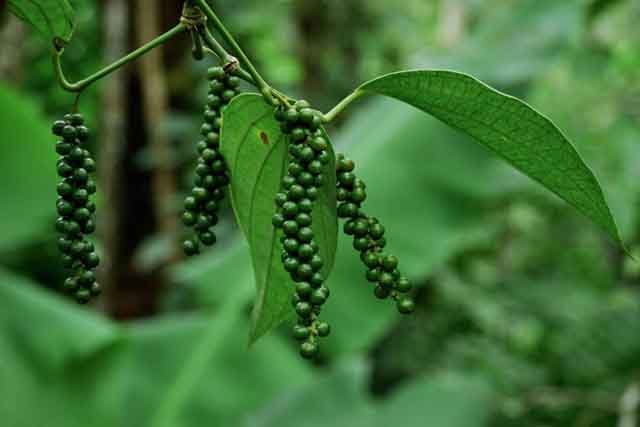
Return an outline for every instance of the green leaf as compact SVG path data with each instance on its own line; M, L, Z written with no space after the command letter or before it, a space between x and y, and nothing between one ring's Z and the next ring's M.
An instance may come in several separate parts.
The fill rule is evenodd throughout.
M41 35L50 40L55 38L59 38L67 42L71 39L75 25L75 14L73 9L67 0L9 0L8 5L11 12L18 17L36 29Z
M541 184L567 202L603 229L616 241L624 246L617 227L598 181L571 143L550 120L522 101L501 93L468 75L449 71L431 70L393 73L365 83L356 92L363 94L369 93L384 95L400 100L428 113L449 125L471 136L478 142L506 160L514 167Z
M278 123L273 117L273 107L265 103L260 95L244 94L233 100L224 113L221 149L231 173L231 200L237 220L249 244L253 265L257 290L257 298L253 309L250 340L254 342L293 313L290 301L292 293L292 283L288 273L283 268L280 255L282 250L280 240L270 220L275 212L274 196L279 191L287 160L287 145ZM325 266L323 270L325 277L331 272L335 259L338 229L336 212L335 179L335 160L332 152L332 161L324 168L327 181L319 196L313 213L314 219L313 227Z
M454 427L483 427L489 425L493 408L491 404L496 395L488 382L481 376L448 374L421 378L402 385L385 396L384 400L374 400L367 391L371 373L367 365L358 359L342 361L311 384L267 406L243 426L262 427L321 427L329 425L333 427L385 427L396 425L407 427L439 426Z
M199 313L167 316L120 325L76 305L43 289L29 280L0 269L0 297L4 303L0 315L0 395L10 398L0 399L0 410L3 425L22 427L46 425L52 427L80 427L95 415L92 426L169 426L192 427L205 425L213 420L223 425L240 425L246 414L262 407L268 400L292 387L299 387L312 380L312 370L291 347L288 339L275 335L266 337L254 351L248 352L240 330L246 328L245 303L246 289L231 295L225 306L213 314ZM40 402L40 410L32 411L33 401Z
M0 143L3 154L0 158L0 166L3 178L0 182L0 192L3 196L2 205L3 218L0 224L0 250L15 249L16 245L25 243L39 233L49 225L53 228L56 195L55 188L56 177L55 166L57 156L54 149L55 137L51 135L50 127L32 103L22 95L0 84L0 103L3 107L3 112L0 116L0 134L4 135Z

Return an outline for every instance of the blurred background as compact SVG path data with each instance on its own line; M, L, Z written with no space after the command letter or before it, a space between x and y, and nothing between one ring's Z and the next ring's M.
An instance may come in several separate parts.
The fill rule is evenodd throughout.
M330 130L337 148L356 160L359 173L371 190L366 210L387 225L390 252L399 256L403 270L420 286L416 314L400 318L393 305L376 301L348 239L341 240L325 317L334 327L315 365L301 360L286 324L248 349L248 320L254 289L248 250L228 212L219 230L220 244L195 260L183 260L179 248L185 231L178 222L182 199L190 186L210 60L193 62L188 37L179 38L85 92L80 105L96 135L93 151L99 160L98 243L103 260L99 275L106 292L95 306L84 309L65 299L58 291L64 277L55 246L56 156L49 123L69 110L73 98L54 83L48 43L4 11L0 31L0 142L4 147L0 161L0 425L9 427L62 426L196 427L205 425L254 427L387 426L485 427L492 426L640 426L640 266L572 209L462 135L407 106L387 100L367 99L348 111ZM640 2L633 0L414 0L284 1L214 0L213 4L271 83L325 111L364 80L399 69L424 67L462 70L525 100L557 122L599 176L630 250L640 256ZM77 32L63 59L69 78L78 80L175 24L182 1L125 0L74 1L78 16Z

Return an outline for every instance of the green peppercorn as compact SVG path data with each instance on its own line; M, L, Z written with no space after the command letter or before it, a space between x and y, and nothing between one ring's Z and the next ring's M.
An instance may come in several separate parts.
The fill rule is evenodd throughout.
M295 325L293 329L293 335L296 340L303 341L310 337L310 333L309 328L306 327L302 325Z
M337 201L342 202L347 201L350 197L350 192L347 190L343 188L338 188L336 194Z
M221 96L224 102L228 102L232 100L236 95L237 94L235 90L229 89L223 91Z
M385 228L380 224L372 224L370 228L370 234L373 239L378 240L382 238L384 236L385 232Z
M305 299L306 297L310 296L313 291L313 289L310 284L311 283L305 282L300 282L296 284L296 293L301 299Z
M215 234L213 232L209 231L204 231L206 232L203 232L198 235L199 239L203 244L207 246L211 246L215 244L217 239Z
M215 132L212 132L206 135L206 142L210 147L214 148L218 148L219 146L220 139L219 134Z
M85 245L83 241L74 241L71 246L70 249L70 253L73 255L78 257L82 255L85 251Z
M80 304L86 304L90 301L91 297L91 291L87 289L80 289L76 291L75 295L76 301Z
M362 203L366 200L367 195L365 190L360 188L356 188L351 192L350 196L350 200L357 204L361 204Z
M315 252L312 246L308 244L301 244L303 245L299 245L297 252L299 257L303 260L310 260L315 254Z
M288 200L288 198L286 194L281 192L279 193L277 193L275 197L275 202L277 206L283 206Z
M291 257L287 257L284 261L283 264L285 271L289 272L290 273L296 272L300 265L300 262L295 258Z
M299 142L305 139L307 135L304 129L300 128L295 128L291 131L290 135L293 142Z
M320 271L324 265L324 261L322 259L319 255L315 254L315 256L314 254L309 262L314 272Z
M304 108L300 110L299 114L299 118L302 123L306 125L309 125L313 123L313 120L315 115L313 111L309 108Z
M326 322L321 322L316 325L316 329L318 336L322 337L326 337L330 335L331 330L330 325Z
M327 288L323 286L314 290L312 293L310 298L310 302L314 305L318 306L324 304L329 296L329 292Z
M294 177L288 175L284 177L283 176L282 183L283 188L288 189L289 189L294 185L296 184L296 181Z
M285 122L291 125L294 125L299 119L299 114L297 110L293 109L289 109L284 113Z
M301 344L300 349L300 355L306 359L311 359L315 357L318 353L318 347L316 343L310 341L306 341Z
M302 227L306 227L311 225L312 223L312 217L307 213L299 213L295 218L295 220L301 228Z
M275 227L279 228L283 227L284 223L285 223L285 219L283 215L279 213L277 213L273 215L272 219L272 223Z
M374 295L379 299L387 299L391 294L391 290L388 288L377 284L374 290Z
M86 253L84 260L85 265L89 268L95 268L99 265L100 261L100 259L96 252L91 252L87 254Z
M57 205L57 211L59 215L66 218L71 216L74 211L74 208L72 204L66 201L59 201Z
M304 281L310 279L314 272L313 268L308 264L304 263L303 263L298 266L298 267L296 271L296 274L298 278Z
M77 138L81 141L83 142L88 140L90 136L90 132L88 128L85 126L77 126L76 129Z
M220 95L226 90L226 86L220 81L216 80L209 82L209 93L211 94Z
M306 196L311 200L316 200L318 197L320 193L319 189L318 188L314 186L311 186L306 189Z
M85 155L84 150L78 147L74 147L69 154L68 158L73 162L77 164L83 161L85 157Z
M63 130L67 125L66 121L62 120L59 120L55 121L52 127L52 133L57 136L62 136Z
M305 171L306 172L301 172L297 177L297 181L301 186L305 187L309 187L313 185L315 181L315 179L314 175L310 173Z
M308 302L302 301L296 304L295 310L298 315L303 318L307 318L311 316L313 310L312 306Z
M68 197L72 195L74 191L74 187L68 183L66 182L60 182L57 187L57 194L63 197Z
M387 255L389 256L384 257L382 266L385 271L390 273L394 271L397 268L398 264L398 258L392 255Z
M309 281L312 287L316 288L320 286L324 283L324 278L322 274L316 271Z
M201 202L207 200L208 196L207 190L205 188L199 187L194 187L192 190L192 195L196 201Z
M397 301L397 308L400 313L404 314L408 314L412 313L415 309L415 305L414 300L408 297L403 297Z
M397 281L394 288L399 292L402 293L406 293L410 291L411 291L412 287L411 283L408 279L404 277L400 277Z
M87 220L82 226L82 232L86 234L91 234L95 231L96 227L95 222L92 220Z
M355 165L353 161L349 159L343 158L337 162L337 171L340 172L351 172L355 169Z
M380 276L380 272L378 268L372 268L374 269L369 269L366 274L366 278L368 281L373 283L378 282Z
M75 220L81 223L83 223L87 221L91 218L91 212L86 208L80 208L76 209L73 215Z
M309 214L312 212L313 208L313 202L309 199L303 199L298 202L298 208L300 212Z
M195 225L197 221L197 217L192 213L194 212L185 211L182 216L182 220L185 226L193 226Z
M314 237L314 233L311 227L303 227L301 228L300 228L297 234L298 240L304 243L307 243L312 241Z
M339 217L342 218L348 218L355 217L358 213L358 206L352 203L342 203L338 206L338 210L337 212Z
M224 79L226 74L223 68L218 66L214 67L210 67L207 71L207 76L209 80L220 80Z
M282 212L285 217L286 218L291 219L295 217L298 213L298 206L296 203L292 202L285 202L282 206Z
M87 203L89 196L89 195L86 189L80 189L74 190L73 196L72 196L75 203L79 206L83 206Z
M325 150L317 154L317 160L319 160L321 164L326 165L331 161L331 157L328 151Z
M362 257L363 263L370 269L372 269L378 267L380 263L380 259L379 255L374 252L365 252Z
M298 235L299 227L297 223L297 222L290 220L284 222L283 226L283 230L286 235L294 237Z
M78 281L80 285L87 287L94 283L95 283L96 279L95 273L90 270L86 270L82 272L78 278Z
M78 183L85 183L88 179L88 173L85 169L81 168L77 168L79 169L76 169L73 175L73 179Z
M72 126L80 126L84 124L84 119L82 115L83 114L76 113L72 113L68 118L68 120Z
M317 155L311 147L305 146L300 150L298 158L303 162L305 163L309 163L313 161Z
M193 240L187 240L183 242L183 247L184 253L188 256L193 256L198 254L199 252L199 246L197 242Z
M294 254L299 252L300 245L297 239L293 238L285 238L283 242L283 247L286 252L290 254Z
M62 130L62 135L61 135L65 141L72 142L75 140L77 133L75 127L68 125L66 125Z
M385 271L380 274L378 281L380 285L387 288L391 288L393 285L395 281L392 275L389 273Z
M95 282L90 286L89 291L90 289L91 296L95 297L100 295L101 293L101 289L100 285L96 282Z

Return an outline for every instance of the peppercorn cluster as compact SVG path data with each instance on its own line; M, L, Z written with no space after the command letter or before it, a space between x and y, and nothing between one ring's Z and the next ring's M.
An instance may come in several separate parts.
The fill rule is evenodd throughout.
M386 245L385 228L377 219L364 213L360 208L367 197L365 183L354 175L355 163L340 153L336 160L337 183L338 217L348 220L344 225L344 233L353 237L353 248L361 253L360 258L367 269L366 276L367 280L375 284L374 295L381 299L393 298L396 302L399 313L408 314L414 311L415 305L413 299L407 295L411 290L412 286L409 280L403 276L398 268L398 258L383 252Z
M182 217L183 223L188 227L192 227L195 232L195 236L183 242L184 253L188 256L197 255L200 251L200 244L211 246L215 244L217 239L213 228L218 222L218 214L221 203L225 196L225 189L230 181L228 170L225 162L219 150L220 144L220 132L222 124L222 111L239 92L238 88L240 83L239 78L227 74L222 67L213 67L208 70L209 88L207 102L204 112L204 123L201 128L202 139L197 143L198 159L198 164L195 170L196 175L191 193L184 201L185 210Z
M96 280L95 268L101 263L93 243L86 238L95 231L95 218L96 204L89 199L96 191L96 183L90 176L96 170L95 162L90 153L84 146L90 135L89 129L84 125L84 117L79 114L66 114L63 119L55 122L52 128L53 134L62 138L56 145L56 151L61 156L57 164L57 172L61 179L57 187L58 198L57 203L57 210L59 217L56 223L56 229L61 235L58 241L58 247L61 253L64 267L70 270L70 275L65 281L63 287L66 292L73 295L78 302L84 304L89 302L91 298L100 294L100 287Z
M276 110L276 119L280 122L283 133L287 136L289 153L286 173L282 180L282 191L275 196L276 212L273 218L273 225L282 232L282 260L284 268L290 275L295 284L295 292L292 299L292 303L298 317L297 323L293 329L294 337L300 341L300 354L306 358L314 358L319 352L318 338L330 335L330 324L319 320L322 305L326 302L330 294L329 290L324 284L325 278L321 272L324 262L320 254L312 226L314 205L326 180L324 169L331 159L328 142L323 135L320 118L305 101L298 101L293 108L280 108Z

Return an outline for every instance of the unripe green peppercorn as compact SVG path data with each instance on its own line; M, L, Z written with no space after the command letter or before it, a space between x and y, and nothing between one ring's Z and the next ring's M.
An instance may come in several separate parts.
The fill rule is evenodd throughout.
M295 309L296 313L301 317L303 318L307 318L311 316L312 312L312 305L307 302L302 301L298 303L297 302Z
M317 355L318 351L318 347L316 343L310 341L306 341L301 344L300 349L300 355L306 359L311 359L315 357Z
M296 284L296 294L302 299L306 298L306 297L310 296L313 291L313 289L309 283L307 282L300 282Z
M414 300L408 297L402 297L402 298L398 300L397 305L398 311L403 314L408 314L412 313L415 309L415 305Z
M298 208L300 212L309 214L312 212L313 208L313 202L309 199L303 199L298 202Z
M199 253L199 246L197 242L193 240L185 240L183 244L183 248L184 252L187 256L191 256L196 255Z
M321 322L317 324L316 328L318 336L322 337L326 337L330 335L331 330L330 325L326 322Z
M301 228L302 227L306 227L311 225L312 223L312 217L307 213L299 213L295 218L295 220Z
M295 325L293 329L293 335L296 340L303 341L310 337L310 332L308 328L304 326L300 325Z

